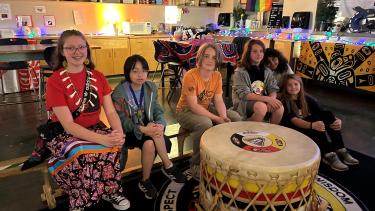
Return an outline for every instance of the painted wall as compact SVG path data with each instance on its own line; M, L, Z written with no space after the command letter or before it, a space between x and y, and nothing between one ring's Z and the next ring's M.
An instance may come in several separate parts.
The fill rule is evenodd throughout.
M312 16L310 18L310 25L309 29L312 30L315 24L315 17L316 13L317 5L318 0L284 0L283 9L283 16L288 16L292 17L294 12L301 12L303 11L312 12Z
M80 2L63 2L45 1L11 0L0 0L0 3L9 3L11 7L12 20L0 20L0 28L9 28L16 29L16 15L31 15L33 20L33 25L41 28L45 28L47 34L55 34L67 29L78 29L85 33L93 33L102 31L106 27L108 27L108 13L113 14L113 11L117 11L119 17L114 17L121 22L127 20L133 19L135 21L150 21L154 27L164 22L164 6L158 5L143 5L121 4L100 3ZM178 23L185 26L195 26L199 27L215 21L216 23L215 12L219 9L210 8L189 7L189 14L183 14L181 17L181 22ZM56 27L44 27L43 15L54 15L56 20ZM75 25L73 17L73 10L77 11L82 15L83 23L82 25ZM46 14L36 14L34 11L34 6L40 6L42 5L46 6ZM233 0L225 0L229 2Z

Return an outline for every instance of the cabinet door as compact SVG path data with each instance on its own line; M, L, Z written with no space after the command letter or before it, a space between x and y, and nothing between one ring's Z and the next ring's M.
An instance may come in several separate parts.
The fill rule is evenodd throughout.
M113 65L113 50L110 48L106 49L98 49L95 51L96 63L96 69L102 72L105 76L112 75L114 74Z
M126 59L129 57L130 53L130 49L128 48L114 48L113 50L113 54L114 60L113 58L114 66L114 74L118 75L119 74L123 75L123 67Z
M276 40L274 45L274 49L275 49L281 52L288 61L289 62L291 61L292 55L292 41L290 41Z
M100 49L94 49L92 50L91 51L91 59L95 65L97 65L96 52L96 51ZM97 69L97 66L96 67Z
M146 38L140 38L138 39L130 39L131 53L131 55L136 54L138 54L142 56L145 56L146 51L147 53L148 46L147 48L149 40Z

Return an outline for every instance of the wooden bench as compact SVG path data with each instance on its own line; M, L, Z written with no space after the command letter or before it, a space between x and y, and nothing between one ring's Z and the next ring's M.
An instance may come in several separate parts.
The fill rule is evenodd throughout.
M27 170L21 171L22 163L29 158L29 156L25 156L17 158L3 161L0 161L0 179L2 178L19 175L25 174L33 172L40 172L43 176L43 181L41 197L41 201L44 202L46 201L49 209L53 209L56 208L56 198L65 194L62 189L58 188L54 190L51 186L50 179L47 167L47 161L40 164ZM171 159L173 161L180 159L184 157L191 156L191 152L183 156L184 138L188 133L183 133L179 134L180 124L176 123L177 124L167 125L165 135L171 139L177 137L178 142L178 157ZM142 171L141 165L137 165L130 168L126 168L122 173L123 176L129 175L133 173ZM161 162L156 162L154 166L161 166Z

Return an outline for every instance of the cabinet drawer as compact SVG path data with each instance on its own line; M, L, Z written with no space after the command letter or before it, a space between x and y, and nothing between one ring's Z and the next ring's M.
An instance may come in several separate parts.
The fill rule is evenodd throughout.
M99 46L102 48L129 48L129 40L128 38L118 39L100 38L93 38L89 40L89 44Z

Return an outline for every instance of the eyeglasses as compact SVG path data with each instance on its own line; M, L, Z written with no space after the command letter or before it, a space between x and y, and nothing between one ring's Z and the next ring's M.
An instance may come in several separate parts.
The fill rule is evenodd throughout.
M81 45L77 47L72 46L66 47L64 47L62 48L70 53L74 53L78 50L81 52L85 51L87 48L87 46L85 45Z

